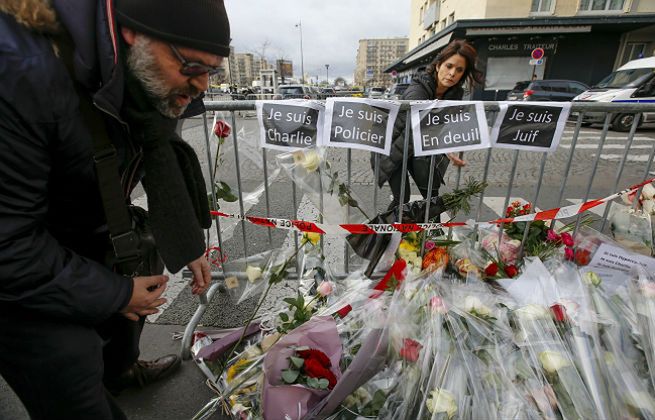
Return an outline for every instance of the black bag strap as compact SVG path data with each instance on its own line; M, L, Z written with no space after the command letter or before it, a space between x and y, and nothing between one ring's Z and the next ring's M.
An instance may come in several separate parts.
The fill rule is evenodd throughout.
M117 264L131 261L140 257L138 236L133 229L132 219L122 189L116 150L107 133L107 125L99 113L100 111L94 104L90 93L81 84L76 81L73 68L73 52L72 41L66 33L57 43L60 51L60 55L68 70L78 95L80 112L89 129L93 141L94 151L94 160L100 193Z

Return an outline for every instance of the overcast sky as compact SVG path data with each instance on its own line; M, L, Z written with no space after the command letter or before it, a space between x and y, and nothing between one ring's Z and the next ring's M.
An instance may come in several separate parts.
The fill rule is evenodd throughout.
M359 38L408 37L410 0L404 0L234 0L225 0L231 26L232 44L237 52L248 52L261 54L263 45L268 42L265 55L268 59L283 58L293 60L294 75L300 76L300 30L294 26L301 21L305 73L312 78L319 76L320 80L324 80L326 76L325 64L329 64L329 76L330 80L340 76L352 82Z

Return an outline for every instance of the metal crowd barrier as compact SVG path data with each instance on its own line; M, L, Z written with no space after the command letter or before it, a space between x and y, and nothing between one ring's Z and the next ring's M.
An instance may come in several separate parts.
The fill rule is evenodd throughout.
M655 134L649 148L634 149L635 135L643 112L655 112L655 103L646 104L573 102L571 110L570 124L573 124L573 133L560 182L556 180L553 188L558 189L556 202L558 206L562 205L567 184L572 178L571 169L580 165L590 165L586 182L577 186L586 192L578 198L583 202L599 197L591 196L592 186L596 180L602 183L601 189L609 195L627 186L641 183L649 178L655 154ZM612 121L615 116L632 112L635 116L630 132L618 134L625 137L625 145L618 164L610 163L616 166L616 174L613 179L596 179L597 173ZM223 112L230 116L226 119L232 126L232 138L236 171L240 215L245 216L240 168L239 146L237 139L237 112L255 111L255 101L243 100L205 101L208 113ZM182 341L182 356L186 359L190 358L190 349L193 333L215 294L225 290L221 281L233 275L243 280L245 273L217 271L212 273L213 283L205 295L200 297L200 304L186 328ZM591 162L574 161L585 113L603 113L605 118L595 151L595 156ZM511 154L511 168L505 182L504 209L509 206L518 165L522 156L542 152L500 150L491 148L484 151L482 181L488 181L493 154L502 153ZM556 154L542 153L536 178L534 193L530 200L534 208L538 205L545 177L551 179L546 170L548 161ZM648 150L639 164L639 175L621 183L630 151ZM267 167L267 150L260 149L264 172L266 215L252 214L256 216L277 217L271 213ZM485 102L484 106L489 124L493 123L499 109L498 102ZM407 172L410 131L408 123L405 132L402 172ZM211 163L210 140L207 114L203 116L205 138L206 158ZM347 162L346 185L351 187L352 163L352 150L341 150L346 156ZM245 221L241 220L243 253L246 259L250 256ZM349 249L344 240L344 263L341 277L349 274ZM297 220L298 198L295 184L290 183L294 214ZM214 226L220 249L222 249L221 222L217 217ZM462 183L462 167L448 171L455 171L455 189ZM375 185L371 191L374 208L378 210L379 190ZM611 203L608 203L600 222L600 229L605 229ZM485 193L478 198L476 220L480 221ZM407 121L411 121L408 101L401 101L401 112L407 112ZM377 179L379 171L379 154L375 159L373 179ZM214 164L208 164L208 177L214 185L215 174L211 172ZM407 187L404 176L401 183L400 197L404 197L404 192ZM431 175L428 184L428 203L432 190L433 180ZM435 160L434 156L430 160L430 173L434 172ZM274 247L269 227L269 246ZM188 279L191 275L186 270L182 275ZM298 248L298 234L296 233L295 247ZM577 217L576 231L581 220ZM295 278L297 273L292 273L290 278ZM324 212L321 205L319 216Z

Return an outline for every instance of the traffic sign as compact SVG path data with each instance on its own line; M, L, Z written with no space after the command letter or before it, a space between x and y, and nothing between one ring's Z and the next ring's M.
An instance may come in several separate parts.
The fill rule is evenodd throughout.
M543 58L545 53L543 48L536 48L531 51L531 56L534 60L538 60Z
M531 59L529 63L531 65L543 65L544 59L542 58L540 59Z

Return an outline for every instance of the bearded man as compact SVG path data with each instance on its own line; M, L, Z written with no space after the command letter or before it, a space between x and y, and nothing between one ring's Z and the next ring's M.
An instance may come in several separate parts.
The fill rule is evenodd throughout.
M157 313L168 278L155 269L122 270L119 237L114 234L108 214L126 207L131 191L141 180L147 193L151 227L161 259L172 273L186 266L193 272L192 293L204 293L210 281L209 265L204 256L203 228L210 226L205 186L195 152L175 134L177 120L208 87L209 75L216 73L223 57L229 56L229 23L222 0L115 0L74 2L63 0L5 0L0 3L0 373L23 402L32 419L125 419L107 389L116 392L129 385L144 385L170 374L180 363L176 355L149 362L138 361L138 342L145 315ZM99 175L104 161L113 163L108 172L118 180L119 201L103 199L109 181ZM99 138L107 141L109 153L98 153Z

